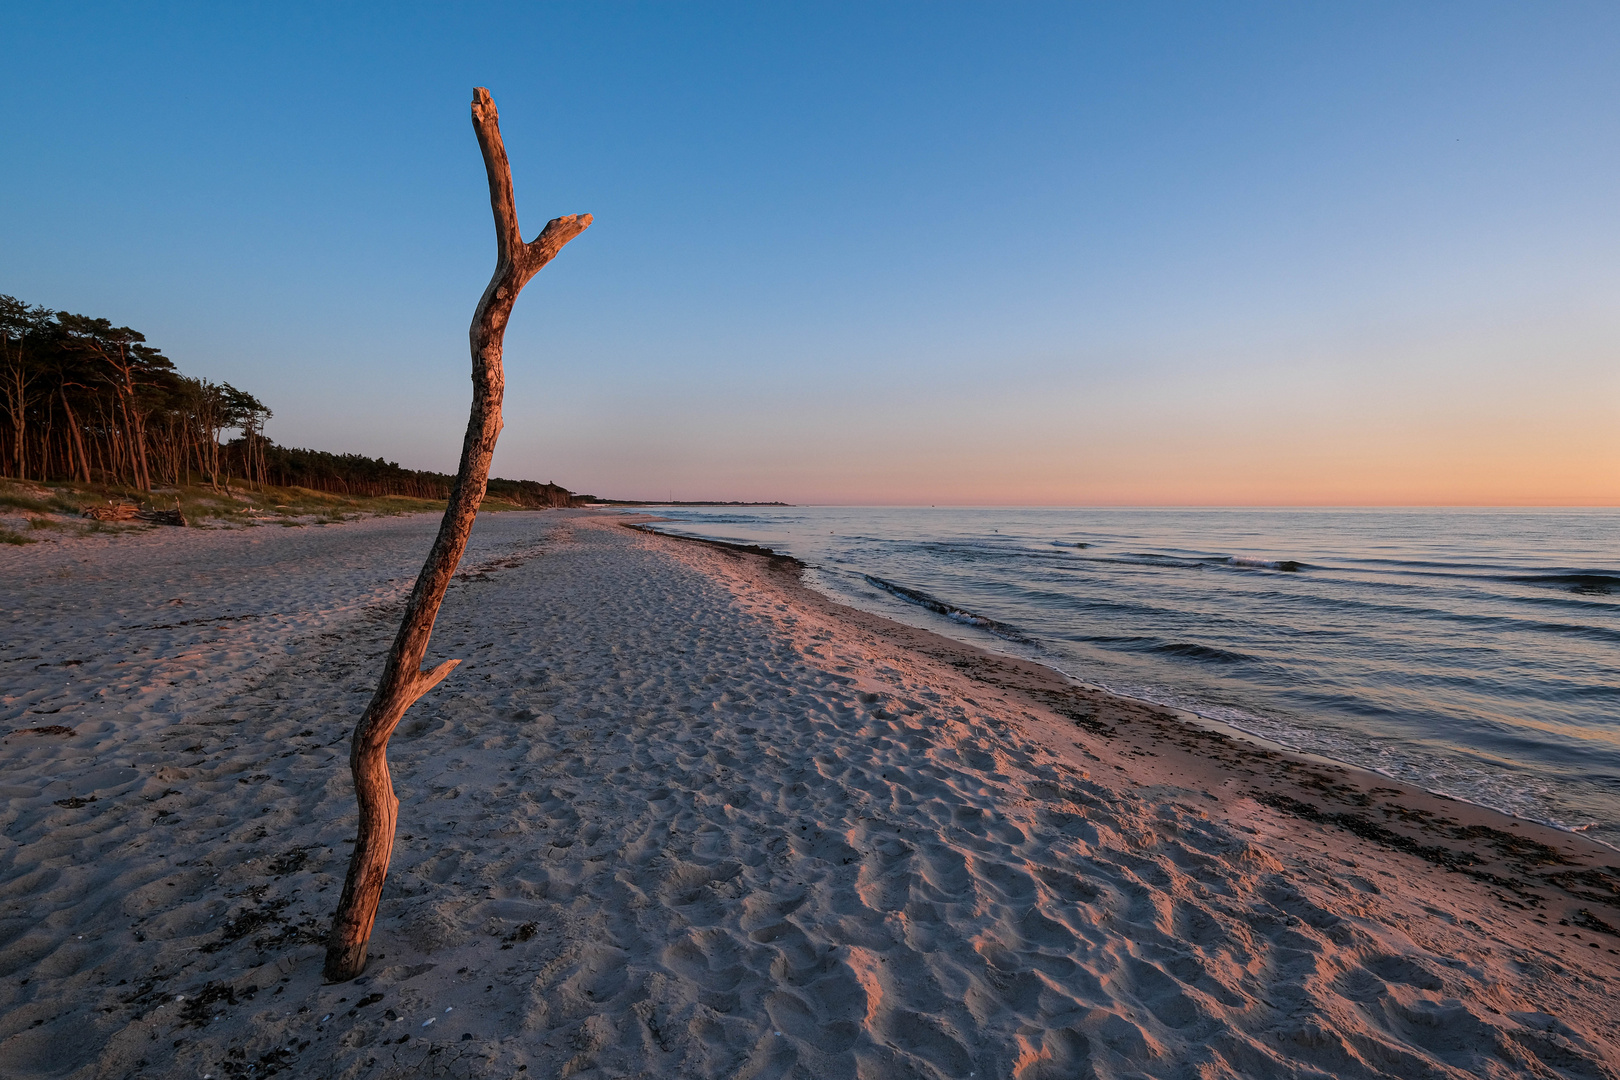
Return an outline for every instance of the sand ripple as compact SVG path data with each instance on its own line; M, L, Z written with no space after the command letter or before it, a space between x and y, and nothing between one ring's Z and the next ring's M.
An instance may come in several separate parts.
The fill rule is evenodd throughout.
M343 745L393 627L363 608L335 610L257 653L227 637L180 641L161 669L206 681L223 649L257 675L152 714L122 740L20 736L7 741L0 879L0 1070L7 1076L516 1076L867 1077L1616 1076L1612 1006L1605 974L1453 927L1416 932L1422 911L1365 875L1309 873L1189 794L1097 775L1027 734L1023 718L943 666L881 648L773 590L752 565L566 513L481 518L482 560L448 599L433 648L467 663L413 711L393 743L402 833L364 979L320 986L318 940L342 877L354 816ZM10 709L72 697L61 682L39 693L12 680ZM265 587L294 589L295 573L281 568Z

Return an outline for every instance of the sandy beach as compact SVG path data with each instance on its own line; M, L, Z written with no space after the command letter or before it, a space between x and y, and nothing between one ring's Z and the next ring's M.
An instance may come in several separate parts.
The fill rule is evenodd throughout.
M482 515L428 658L465 662L410 712L390 747L401 827L364 977L323 986L321 942L346 866L356 818L346 748L437 520L424 514L319 527L182 530L68 540L0 552L0 705L0 1077L248 1077L1620 1077L1620 852L1339 766L1239 742L1165 711L1071 684L1054 672L839 606L801 585L793 562L628 529L621 515L555 511Z

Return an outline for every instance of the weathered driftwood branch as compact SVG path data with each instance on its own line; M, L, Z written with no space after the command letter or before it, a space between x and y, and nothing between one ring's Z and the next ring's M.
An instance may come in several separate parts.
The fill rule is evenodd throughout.
M133 504L108 504L110 505L92 507L84 510L81 516L99 521L127 521L134 520L165 525L184 526L188 524L179 508L172 510L143 509Z
M83 511L82 516L99 521L117 521L134 520L140 511L138 506L131 504L110 504L106 506L94 506Z
M410 706L449 674L460 661L450 659L427 671L421 667L440 605L463 553L478 508L485 495L490 464L500 430L504 379L502 360L504 330L520 289L570 241L592 222L589 214L555 218L529 244L522 241L514 201L510 168L498 126L497 109L485 88L475 89L471 117L485 161L497 240L497 268L474 313L470 331L473 391L471 413L458 471L439 532L407 603L402 622L374 696L354 730L350 760L359 806L359 824L350 866L328 940L324 974L331 982L352 979L364 971L368 943L391 856L398 810L386 759L387 742Z

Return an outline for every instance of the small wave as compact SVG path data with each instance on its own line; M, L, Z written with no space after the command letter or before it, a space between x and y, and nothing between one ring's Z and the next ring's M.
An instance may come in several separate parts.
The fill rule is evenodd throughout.
M1591 595L1609 595L1620 593L1620 576L1604 573L1567 573L1502 577L1500 580L1514 583L1558 587L1577 593Z
M1347 569L1369 569L1375 573L1396 576L1412 576L1440 578L1469 583L1512 584L1534 586L1588 595L1620 595L1620 575L1610 571L1580 571L1537 573L1514 573L1478 564L1425 562L1403 562L1391 560L1361 559Z
M1050 542L1052 546L1080 549L1090 548L1092 545L1087 542L1054 540Z
M1181 569L1203 569L1212 567L1221 568L1225 567L1249 570L1272 570L1290 573L1297 573L1311 568L1310 564L1294 560L1270 560L1246 557L1213 555L1207 556L1187 557L1148 552L1130 552L1123 561L1140 561L1141 564Z
M1116 650L1153 653L1218 663L1240 663L1256 661L1256 657L1243 653L1211 646L1185 642L1167 642L1162 638L1150 636L1120 636L1086 635L1074 639Z
M1149 649L1162 643L1162 639L1154 637L1131 636L1081 635L1074 639L1092 644L1131 649L1144 648Z
M1210 646L1193 643L1175 642L1153 646L1149 651L1208 662L1223 663L1240 663L1253 661L1255 658L1245 654Z
M870 575L862 574L864 580L869 584L898 598L929 610L963 624L977 627L1008 640L1032 644L1033 640L1015 628L988 617L976 614L946 603L924 592Z
M1222 561L1228 565L1245 568L1268 569L1291 573L1297 573L1307 568L1307 564L1292 560L1268 560L1238 557L1230 557Z
M1205 559L1191 559L1148 552L1128 552L1125 557L1114 561L1125 562L1136 562L1140 565L1159 566L1189 569L1202 569L1211 564Z

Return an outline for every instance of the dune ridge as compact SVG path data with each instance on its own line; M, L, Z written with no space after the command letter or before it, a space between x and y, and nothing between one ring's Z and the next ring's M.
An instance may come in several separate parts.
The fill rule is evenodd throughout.
M52 721L75 735L9 735L0 746L0 1072L7 1076L654 1076L825 1077L1620 1076L1616 937L1558 919L1618 924L1603 853L1577 839L1495 820L1280 755L1266 757L1137 704L1092 693L1011 661L836 606L803 588L781 562L629 531L612 516L560 511L480 517L466 569L441 613L432 656L465 658L461 670L409 714L390 752L402 805L400 835L366 974L351 984L321 985L319 939L341 883L354 814L343 745L395 627L390 618L434 522L421 518L263 535L199 534L175 548L144 537L25 550L0 564L12 603L0 685L11 728ZM1394 799L1414 817L1388 826L1428 843L1451 827L1524 832L1518 847L1484 833L1450 840L1455 866L1340 828L1333 813L1373 814Z

